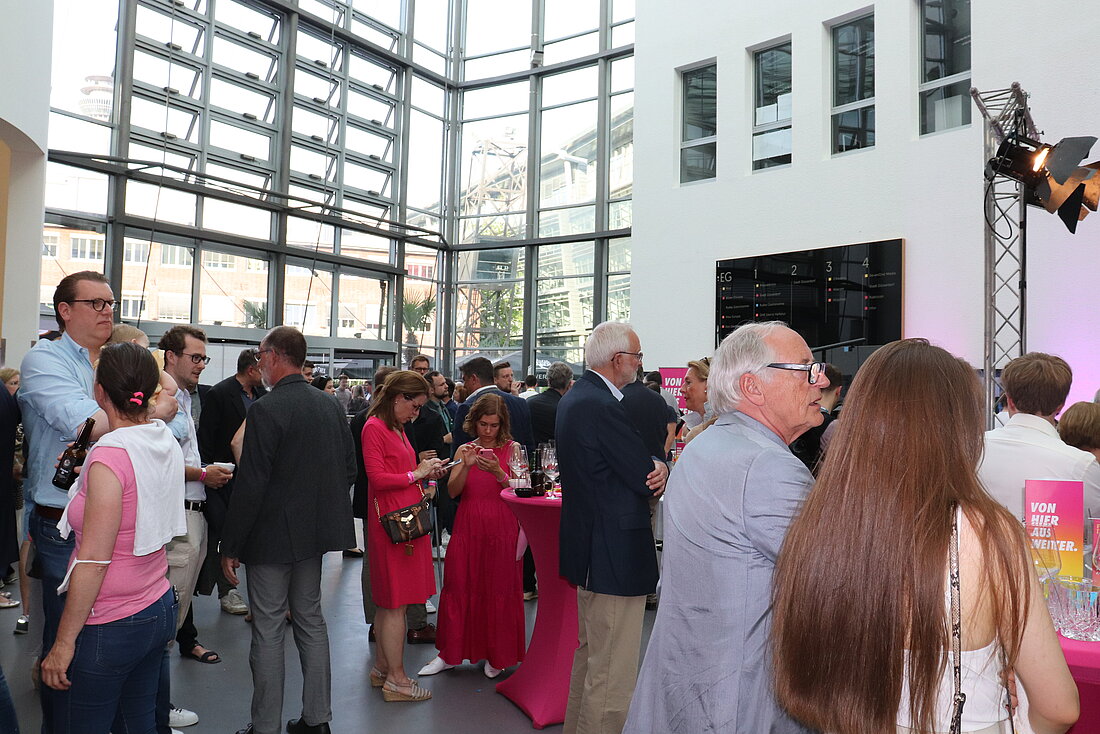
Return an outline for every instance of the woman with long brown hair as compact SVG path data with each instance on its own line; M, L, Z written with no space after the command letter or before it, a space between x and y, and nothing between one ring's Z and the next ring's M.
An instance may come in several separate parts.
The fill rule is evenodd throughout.
M793 522L780 554L775 580L773 646L777 698L798 720L830 734L879 734L888 731L948 732L951 727L954 694L948 559L953 525L958 527L961 624L962 707L961 732L1000 732L1008 717L1003 672L1023 686L1030 700L1030 722L1037 734L1063 733L1078 717L1077 695L1029 559L1026 537L1017 519L984 492L975 471L983 449L982 393L972 367L920 338L884 345L869 358L856 376L827 462L799 517Z
M361 434L364 466L368 481L368 518L365 522L373 602L378 606L375 621L377 643L375 660L369 675L373 687L381 687L384 701L423 701L431 698L431 693L408 677L403 666L403 654L406 637L405 610L407 605L422 603L436 592L431 562L430 537L425 535L403 544L392 543L380 522L380 516L418 502L422 498L421 481L442 475L440 459L427 459L417 464L416 454L404 432L404 425L414 419L427 401L429 386L417 372L401 370L391 373L379 389Z
M466 660L474 662L484 659L483 671L488 678L495 678L505 669L523 660L525 647L525 622L522 593L522 562L515 557L519 528L517 520L500 496L502 490L508 487L508 463L513 445L507 407L500 394L487 393L476 400L465 419L464 431L476 439L458 448L456 457L463 462L451 471L447 485L450 496L463 498L458 510L444 568L444 585L440 595L437 640L439 655L420 670L419 675L432 675L454 667Z

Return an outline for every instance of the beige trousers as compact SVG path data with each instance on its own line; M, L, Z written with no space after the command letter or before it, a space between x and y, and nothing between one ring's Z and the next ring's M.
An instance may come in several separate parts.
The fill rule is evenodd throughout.
M178 631L186 616L192 600L200 570L207 551L207 522L202 512L185 510L187 529L186 535L175 537L166 547L168 567L167 578L176 590L179 598L179 613L176 626Z
M621 734L635 686L639 661L642 628L646 596L625 597L601 594L578 588L578 646L574 657L563 734Z

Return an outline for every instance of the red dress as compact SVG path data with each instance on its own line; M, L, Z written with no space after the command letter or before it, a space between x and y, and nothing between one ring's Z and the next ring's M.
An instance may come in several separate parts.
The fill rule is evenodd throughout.
M392 543L379 521L375 501L382 514L413 504L420 500L421 494L416 484L410 484L407 473L416 469L416 455L403 432L398 434L377 417L373 416L367 420L361 435L365 470L368 478L368 515L364 522L367 536L367 560L370 564L372 598L379 608L393 609L403 605L424 603L436 591L432 563L430 536L423 536L412 541L413 553L408 555L406 545Z
M519 528L518 521L500 497L501 487L493 475L474 466L468 472L446 556L438 614L437 647L441 658L449 664L461 664L463 660L477 661L485 659L494 667L503 669L524 660L525 648L525 621L522 593L522 562L515 557ZM506 467L511 450L510 444L493 450L502 466Z

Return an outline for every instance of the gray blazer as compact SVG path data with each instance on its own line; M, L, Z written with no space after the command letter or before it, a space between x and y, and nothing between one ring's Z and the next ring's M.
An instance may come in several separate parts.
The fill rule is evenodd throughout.
M349 489L357 474L352 439L340 405L329 395L312 387L299 375L289 375L278 382L268 394L249 408L240 462L222 536L221 556L238 558L245 564L294 563L331 551L352 547L355 543Z
M772 580L776 559L788 528L813 484L812 476L775 433L753 419L737 412L723 415L687 446L670 476L666 491L660 604L623 734L728 732L760 734L785 734L807 731L777 707L772 688L769 652Z

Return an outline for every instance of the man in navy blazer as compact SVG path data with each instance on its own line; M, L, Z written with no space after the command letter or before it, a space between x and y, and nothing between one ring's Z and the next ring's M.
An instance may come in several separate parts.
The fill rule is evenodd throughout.
M585 357L589 368L557 405L556 438L563 497L560 536L560 573L578 587L579 639L573 665L564 728L564 734L621 733L636 681L646 595L655 591L658 576L656 556L650 523L649 500L662 492L668 473L667 464L650 454L621 402L623 387L633 380L642 358L639 338L628 323L606 322L595 327L585 344Z
M485 357L475 357L461 366L461 374L463 383L470 391L468 398L459 406L453 429L452 454L462 445L474 439L463 427L466 416L476 400L485 394L496 394L503 398L509 413L511 433L513 439L522 444L530 451L536 449L531 426L530 413L527 401L497 388L493 380L493 364Z

